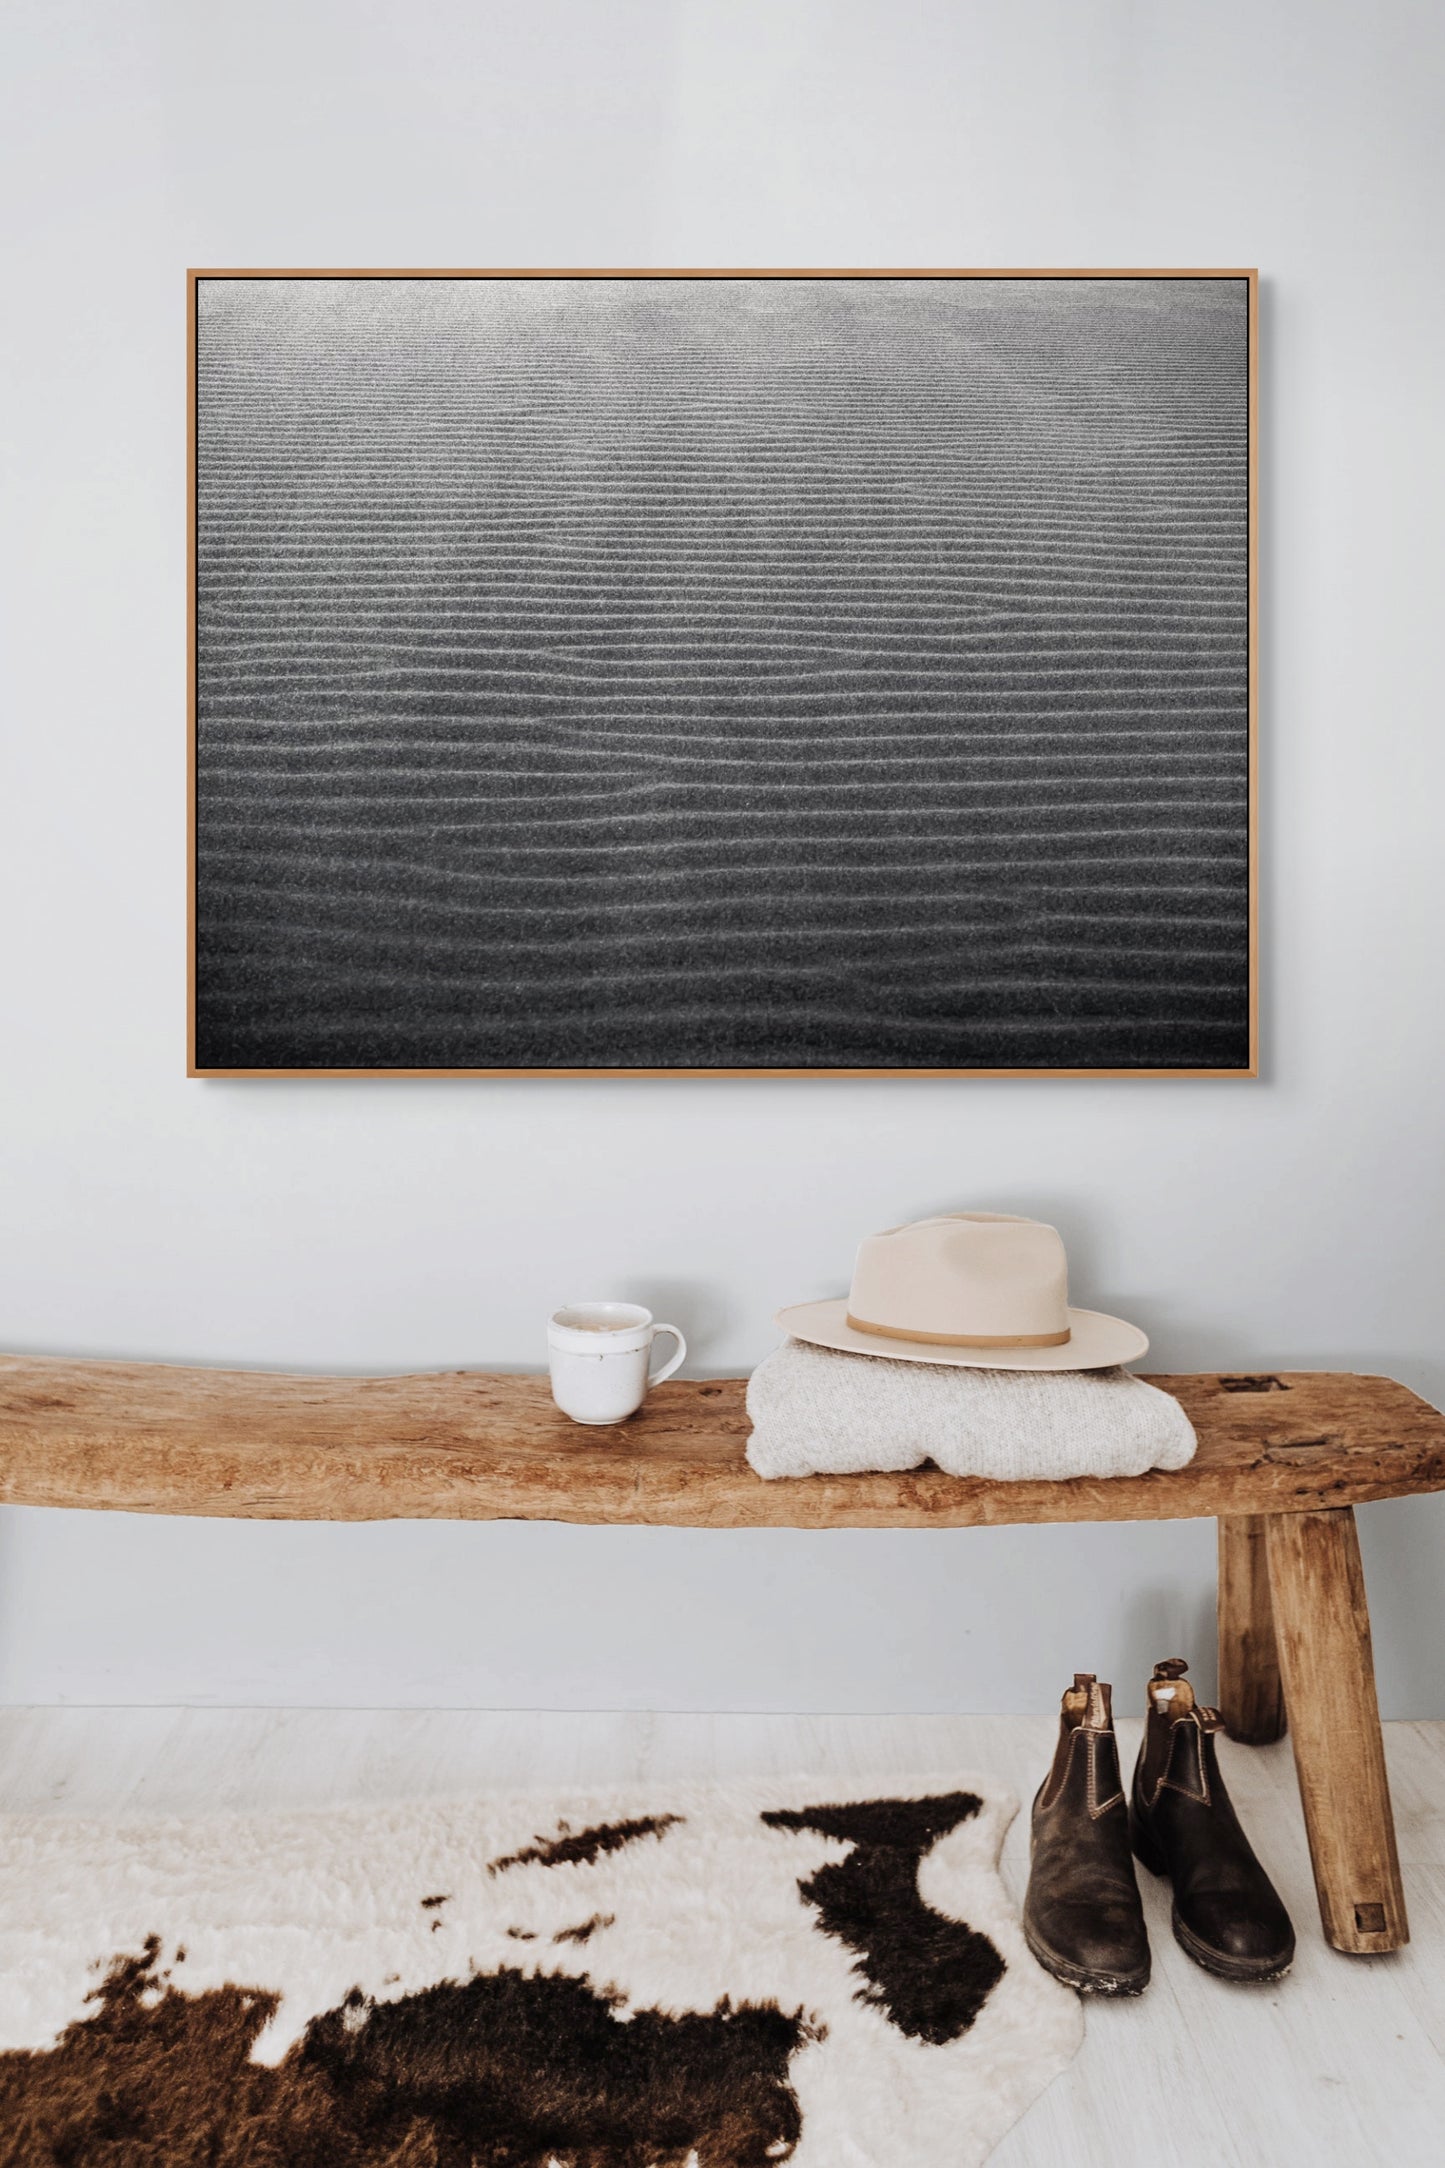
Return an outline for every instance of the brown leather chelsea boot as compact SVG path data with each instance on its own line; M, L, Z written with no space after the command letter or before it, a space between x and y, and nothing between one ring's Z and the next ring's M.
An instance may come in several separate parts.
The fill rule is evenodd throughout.
M1294 1955L1294 1934L1289 1916L1241 1828L1219 1770L1213 1736L1222 1723L1217 1712L1197 1704L1182 1658L1157 1663L1149 1685L1145 1732L1134 1774L1130 1814L1132 1844L1142 1865L1173 1882L1173 1932L1182 1949L1206 1970L1233 1981L1262 1982L1277 1979L1288 1970Z
M1150 1977L1150 1953L1130 1847L1128 1816L1111 1713L1110 1688L1089 1674L1076 1674L1073 1686L1063 1695L1059 1736L1051 1770L1033 1804L1031 1868L1022 1924L1030 1950L1051 1975L1085 1993L1129 1996L1143 1991Z

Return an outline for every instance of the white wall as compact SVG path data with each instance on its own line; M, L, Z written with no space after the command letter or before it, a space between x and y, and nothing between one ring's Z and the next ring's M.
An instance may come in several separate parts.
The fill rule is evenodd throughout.
M1426 0L1222 0L1206 9L1093 0L209 0L11 0L5 16L7 263L11 493L5 719L1 1343L15 1349L324 1368L533 1363L546 1310L578 1292L643 1296L689 1330L698 1370L741 1369L770 1347L773 1306L839 1288L859 1232L944 1205L1009 1208L1055 1218L1070 1243L1080 1299L1142 1320L1161 1368L1303 1365L1386 1370L1442 1400L1444 753L1437 634L1442 578L1441 12ZM1260 265L1263 269L1264 1081L1256 1084L867 1081L198 1083L184 1080L183 268L187 265ZM0 1517L0 1698L940 1709L1044 1708L1076 1665L1113 1674L1128 1705L1152 1656L1187 1650L1210 1679L1211 1528L742 1535L403 1524L355 1529L157 1521L12 1510ZM1362 1514L1386 1706L1445 1712L1445 1508L1430 1500Z

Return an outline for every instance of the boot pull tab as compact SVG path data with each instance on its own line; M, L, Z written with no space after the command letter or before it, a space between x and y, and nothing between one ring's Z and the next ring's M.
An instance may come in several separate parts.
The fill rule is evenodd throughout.
M1109 1684L1091 1680L1088 1689L1088 1702L1083 1721L1086 1728L1104 1731L1112 1729L1111 1688Z
M1189 1667L1185 1659L1173 1658L1157 1662L1146 1692L1150 1714L1175 1721L1191 1715L1197 1706L1192 1686L1184 1677Z

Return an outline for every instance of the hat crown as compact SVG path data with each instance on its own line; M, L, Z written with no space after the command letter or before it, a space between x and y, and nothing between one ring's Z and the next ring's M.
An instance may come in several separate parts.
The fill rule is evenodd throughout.
M1053 1226L1015 1215L964 1212L909 1223L866 1238L858 1250L848 1307L848 1321L860 1330L960 1346L1049 1346L1065 1342L1070 1335L1066 1254L1061 1237Z

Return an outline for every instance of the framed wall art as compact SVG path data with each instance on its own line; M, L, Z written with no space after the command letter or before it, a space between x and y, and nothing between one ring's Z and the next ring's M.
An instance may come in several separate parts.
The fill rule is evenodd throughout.
M191 273L191 1073L935 1073L1244 1076L1254 1074L1255 274L1249 271L843 272L239 271Z

